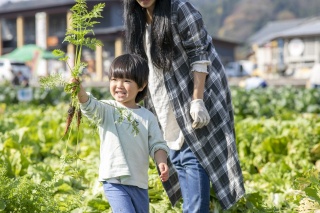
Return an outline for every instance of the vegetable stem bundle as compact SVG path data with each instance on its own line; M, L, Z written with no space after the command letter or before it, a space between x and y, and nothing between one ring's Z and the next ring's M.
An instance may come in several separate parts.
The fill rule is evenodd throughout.
M65 136L69 130L71 124L75 114L77 118L77 129L80 125L82 116L77 95L80 89L81 76L82 72L87 65L88 64L81 61L83 46L85 46L95 51L96 46L103 46L102 42L93 37L94 34L93 27L100 22L94 20L102 17L101 14L106 3L99 3L93 6L92 10L88 11L86 0L75 0L75 5L71 9L71 22L70 27L67 31L63 42L67 42L75 46L74 66L72 68L68 61L70 58L65 52L59 49L54 49L53 54L58 57L60 61L64 61L71 73L72 78L76 79L78 82L66 82L59 73L54 74L40 79L40 86L50 89L59 86L64 86L64 91L71 95L71 100L68 113L64 135ZM128 117L133 126L133 133L136 135L138 131L136 122L132 121L131 117ZM122 109L117 109L120 115L120 119L123 120L123 116ZM91 37L87 36L91 33Z

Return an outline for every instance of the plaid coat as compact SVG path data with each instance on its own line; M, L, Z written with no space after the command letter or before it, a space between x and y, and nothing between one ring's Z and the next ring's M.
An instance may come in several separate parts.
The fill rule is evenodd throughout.
M228 209L234 205L245 193L242 173L237 153L232 102L229 88L223 65L220 60L212 43L212 39L207 33L201 15L190 3L180 0L172 0L171 9L171 20L174 43L173 51L172 70L164 73L165 86L171 103L173 107L176 119L185 137L185 141L190 147L201 164L209 175L215 193L223 209ZM191 70L191 64L197 61L210 61L211 63L208 67L208 73L205 84L204 98L204 102L211 118L210 122L207 126L200 129L194 129L191 127L192 121L190 114L190 103L192 99L193 89L193 74ZM145 103L146 107L154 112L153 104L150 98L146 98Z

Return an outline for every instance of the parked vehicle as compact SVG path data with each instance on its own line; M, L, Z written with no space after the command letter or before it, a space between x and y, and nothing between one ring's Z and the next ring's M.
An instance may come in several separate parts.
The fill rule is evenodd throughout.
M225 67L225 71L227 76L230 77L239 77L248 76L251 74L255 67L253 63L250 61L242 60L240 61L236 61L227 63Z
M30 80L31 77L31 73L30 69L24 62L14 61L13 61L9 59L4 59L0 58L0 83L3 83L7 81L10 82L13 80L14 76L21 72L23 76Z

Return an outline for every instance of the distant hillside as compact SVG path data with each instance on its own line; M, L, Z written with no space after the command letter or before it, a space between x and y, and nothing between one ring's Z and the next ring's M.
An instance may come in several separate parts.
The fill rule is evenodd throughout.
M276 20L284 20L314 16L320 16L320 0L189 0L202 13L204 20L210 34L214 36L230 40L242 42L244 41L268 22Z

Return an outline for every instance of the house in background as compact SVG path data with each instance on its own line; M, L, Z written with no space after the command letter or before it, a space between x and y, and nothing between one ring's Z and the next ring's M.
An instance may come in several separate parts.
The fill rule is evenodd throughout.
M19 47L29 44L34 44L46 50L60 49L66 52L69 56L72 59L75 51L73 45L63 41L66 30L69 25L71 13L70 8L75 4L75 0L28 0L30 1L12 2L5 3L0 6L0 56L10 52ZM98 1L92 0L87 0L88 10L98 3L105 3L105 7L102 13L103 18L97 20L99 24L95 25L94 32L97 39L101 40L104 45L103 47L97 47L95 51L85 48L83 51L83 58L88 64L88 73L93 75L95 80L101 80L112 60L116 56L122 54L123 50L122 0L102 0ZM53 69L60 69L56 62L42 61L38 65L39 75L46 75Z
M69 25L71 13L70 8L75 4L75 0L28 0L30 1L10 2L0 5L0 56L9 53L18 48L28 44L35 44L45 50L51 51L55 49L60 49L66 52L71 59L74 54L74 45L63 42L66 31ZM89 9L98 3L106 3L105 7L102 13L103 18L97 20L99 24L95 25L94 32L97 39L101 40L104 45L103 47L97 47L95 51L85 48L82 56L84 61L88 63L86 74L93 80L101 81L106 74L113 58L123 53L124 49L123 40L124 36L122 0L86 0ZM224 64L231 61L235 61L235 48L239 45L238 43L213 37L213 43L221 59ZM60 72L67 69L64 63L56 60L41 60L40 63L35 63L37 55L34 55L35 60L30 63L38 65L33 72L38 76L48 75L53 72ZM70 64L72 65L72 60L70 60Z
M228 63L228 62L232 62L236 60L235 50L240 44L240 43L223 39L221 38L213 37L212 39L214 47L219 55L221 60L224 65Z
M252 53L250 57L252 61L257 64L257 68L266 75L278 75L276 74L289 75L298 78L306 78L309 76L309 72L314 65L320 62L320 17L309 18L281 21L275 21L269 23L259 31L249 38L248 42L252 48Z

